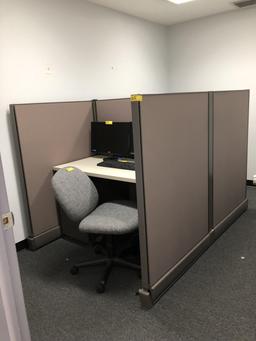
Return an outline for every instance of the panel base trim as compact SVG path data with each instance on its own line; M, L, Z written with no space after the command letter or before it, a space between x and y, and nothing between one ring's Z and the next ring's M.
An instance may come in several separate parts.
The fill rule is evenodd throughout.
M31 236L27 238L28 244L28 248L31 250L35 250L57 239L61 236L61 233L60 226L57 226L39 235L35 236Z
M199 244L198 244L184 257L168 272L151 288L151 292L153 303L154 305L166 291L185 273L196 260L200 257L202 253L206 251L211 244L211 235L213 234L212 230L201 240Z
M214 227L214 235L216 240L221 234L225 232L230 225L237 220L242 213L247 210L248 206L248 199L246 198L242 203L233 210L230 214Z
M205 236L197 245L168 272L148 291L142 288L139 291L142 307L148 309L152 307L160 298L192 265L218 238L224 232L231 226L234 221L238 219L240 215L246 211L248 207L248 198L235 209L220 223Z

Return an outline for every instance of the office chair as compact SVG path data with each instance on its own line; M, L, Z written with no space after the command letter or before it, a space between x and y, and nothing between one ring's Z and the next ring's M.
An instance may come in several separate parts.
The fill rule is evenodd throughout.
M134 232L138 229L138 212L134 203L127 201L116 201L104 203L98 206L99 195L95 186L88 176L80 170L74 167L70 167L61 169L55 173L52 179L52 184L57 201L71 220L79 223L79 230L90 235L103 235L107 238L104 247L99 250L99 244L96 244L98 253L103 250L106 254L105 258L88 261L74 265L70 272L74 275L78 273L79 268L96 265L106 264L104 273L96 288L97 293L104 293L107 281L113 266L116 265L126 267L140 271L139 265L120 258L114 243L114 236L118 235L122 235Z

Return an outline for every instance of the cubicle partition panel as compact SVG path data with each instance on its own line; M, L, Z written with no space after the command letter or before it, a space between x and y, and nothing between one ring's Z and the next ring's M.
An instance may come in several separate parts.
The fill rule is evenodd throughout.
M54 165L60 164L87 157L90 155L90 124L93 118L92 109L92 104L89 102L73 102L53 103L31 104L16 104L10 106L14 119L18 142L21 165L21 169L23 174L25 198L28 215L30 222L29 245L33 250L56 238L61 234L57 216L55 201L51 185L52 170ZM72 236L80 232L69 228L63 233Z
M133 126L138 207L142 274L142 287L139 291L143 307L150 307L204 250L242 214L247 208L246 186L249 96L249 90L212 92L154 95L135 95L131 97L133 117Z
M234 91L215 92L213 95L213 226L218 230L225 228L225 220L230 220L230 216L235 216L241 213L247 206L246 184L247 174L247 152L248 130L249 94L248 90Z
M203 251L247 208L246 186L249 90L240 91L208 92L131 96L132 106L129 99L102 100L89 102L77 102L11 105L18 141L21 168L23 173L25 200L30 223L30 248L36 249L61 235L51 183L53 165L63 164L90 156L90 132L92 120L105 121L132 121L136 172L136 189L139 218L139 230L142 278L139 292L143 307L151 307L158 299ZM76 224L71 224L63 213L61 223L63 235L80 240L87 240L87 236L80 233Z
M125 98L121 99L96 100L96 110L97 120L100 121L107 121L124 122L128 122L132 121L132 114L130 100L131 99Z
M186 94L144 95L139 101L132 102L137 186L142 272L142 287L140 294L143 305L150 306L169 287L172 282L184 269L185 265L184 261L195 247L201 243L208 233L208 93L188 93Z

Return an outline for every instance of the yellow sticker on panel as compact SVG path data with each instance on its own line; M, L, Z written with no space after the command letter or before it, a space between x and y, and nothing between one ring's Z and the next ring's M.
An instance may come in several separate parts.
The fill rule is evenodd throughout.
M131 102L139 102L143 101L143 96L141 95L131 95Z

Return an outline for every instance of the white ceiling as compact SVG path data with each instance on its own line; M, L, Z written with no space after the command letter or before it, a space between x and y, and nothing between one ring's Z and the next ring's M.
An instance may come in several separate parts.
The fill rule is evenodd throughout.
M232 10L240 10L233 5L233 0L197 0L183 4L176 5L166 0L89 0L90 2L122 12L131 15L162 24L169 25L211 15Z

